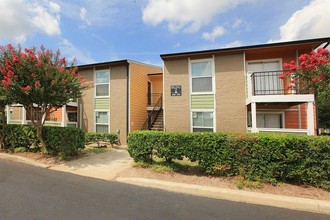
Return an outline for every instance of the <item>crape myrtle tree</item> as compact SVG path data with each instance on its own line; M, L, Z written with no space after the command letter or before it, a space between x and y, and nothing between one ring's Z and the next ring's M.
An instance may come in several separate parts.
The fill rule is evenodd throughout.
M46 145L42 137L42 128L46 120L46 116L60 107L71 101L81 97L83 91L89 87L81 76L78 76L78 70L75 61L69 62L63 57L60 56L60 50L54 52L42 46L38 49L35 47L22 49L20 46L14 48L11 44L0 47L0 53L1 91L6 96L10 97L12 103L20 103L26 110L27 116L31 119L33 127L35 127L37 136L40 143L41 151L46 152Z
M282 79L287 79L289 76L291 84L288 88L296 89L304 93L315 93L315 100L317 104L317 109L319 113L319 117L321 120L321 124L325 125L329 125L330 119L329 109L326 108L330 106L329 100L330 102L330 54L329 50L320 47L317 51L313 51L309 54L303 54L298 57L299 64L298 66L294 60L289 63L284 63L283 67L286 71L279 77Z

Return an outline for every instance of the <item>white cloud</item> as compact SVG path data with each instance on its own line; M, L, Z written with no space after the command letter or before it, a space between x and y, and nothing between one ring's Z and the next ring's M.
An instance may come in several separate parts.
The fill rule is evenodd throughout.
M225 33L225 29L221 26L217 26L211 31L213 32L204 32L202 35L203 39L207 40L208 41L213 41L217 38L221 36Z
M270 40L270 42L281 41L286 41L300 39L314 38L325 37L329 37L330 33L329 29L330 27L330 0L312 0L309 4L300 10L296 11L289 19L285 24L280 27L280 39L276 40Z
M242 46L242 42L238 40L231 42L226 44L224 47L225 48L239 47Z
M241 19L236 19L232 26L233 29L237 29L241 27L243 23L243 20Z
M48 35L58 35L61 33L60 24L60 13L61 9L59 5L51 1L45 0L1 0L0 3L0 8L4 9L0 12L0 34L1 38L7 39L13 41L17 43L23 43L29 35L39 32L44 33Z
M106 26L113 23L113 19L121 15L120 8L120 4L127 4L127 1L115 0L108 1L102 0L83 0L85 1L77 0L69 0L71 1L63 0L57 0L63 9L63 14L67 17L73 19L79 20L83 23L79 26L84 28L87 26L95 25L102 26ZM126 12L121 12L124 13Z
M144 23L156 26L164 22L167 23L168 29L172 32L176 32L182 30L190 32L194 32L198 30L203 25L207 24L211 21L213 17L217 15L225 12L230 9L234 8L240 4L247 2L252 0L208 0L207 2L204 0L148 0L147 4L143 10L143 19Z
M66 56L69 60L76 59L76 60L78 64L84 64L95 63L95 60L91 58L89 52L83 51L82 51L79 49L72 43L68 40L66 39L62 39L59 43L60 50L63 56Z

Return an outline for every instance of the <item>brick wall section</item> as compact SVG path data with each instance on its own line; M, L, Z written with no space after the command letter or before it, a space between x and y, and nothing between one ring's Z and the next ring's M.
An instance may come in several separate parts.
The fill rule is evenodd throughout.
M216 92L216 127L217 131L236 132L246 132L246 123L247 119L245 99L245 88L244 65L244 59L243 54L236 54L232 55L224 55L215 57L215 70Z
M126 116L127 108L127 66L119 66L117 67L111 67L110 72L110 132L116 132L120 128L120 139L122 144L126 144L127 120L127 114Z
M174 60L164 61L164 96L165 104L164 108L165 122L165 131L190 131L190 108L189 99L190 101L189 92L189 82L188 63L188 59L182 59L180 60ZM182 85L182 96L171 96L170 91L170 85Z
M82 96L79 100L78 105L82 104L82 129L86 132L94 132L94 87L84 91ZM83 76L87 82L94 86L94 73L92 67L91 69L83 70L79 70L79 75ZM80 117L79 114L79 110L78 112L78 121Z

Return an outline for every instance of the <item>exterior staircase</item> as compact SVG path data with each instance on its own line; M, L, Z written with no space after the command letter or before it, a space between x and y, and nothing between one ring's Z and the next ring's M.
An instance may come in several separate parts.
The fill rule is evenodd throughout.
M163 111L164 110L161 110L156 117L152 125L151 126L150 130L159 131L163 131L164 129Z

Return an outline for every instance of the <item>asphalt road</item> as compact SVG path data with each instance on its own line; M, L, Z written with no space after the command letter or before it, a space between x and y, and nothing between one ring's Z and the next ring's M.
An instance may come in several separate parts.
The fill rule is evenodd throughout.
M241 219L248 220L265 219L269 220L278 219L297 219L302 220L306 219L329 220L330 216L262 206L205 198L153 189L133 186L119 183L100 180L35 167L15 162L0 160L0 220L15 219L80 219L192 219Z

